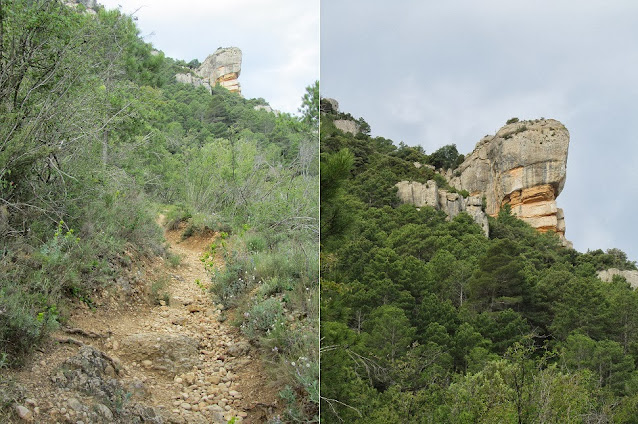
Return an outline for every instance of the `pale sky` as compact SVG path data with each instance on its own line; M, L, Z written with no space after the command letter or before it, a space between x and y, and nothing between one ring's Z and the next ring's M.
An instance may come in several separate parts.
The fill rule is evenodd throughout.
M429 154L445 144L455 143L461 153L469 154L482 136L495 133L511 116L522 119L553 118L565 124L571 135L565 188L556 201L565 211L567 229L566 236L577 250L617 247L626 252L632 260L638 260L637 228L638 195L638 1L544 0L527 1L507 0L456 0L444 1L400 0L390 3L386 1L321 0L321 91L323 96L338 99L341 110L363 118L371 125L372 133L411 145L421 144Z
M170 57L189 61L196 58L201 62L219 47L239 47L243 52L242 68L239 80L244 98L264 98L274 109L297 114L305 88L319 78L319 0L234 0L230 1L184 0L178 2L165 0L97 0L109 10L122 5L122 11L128 14L135 12L142 37Z

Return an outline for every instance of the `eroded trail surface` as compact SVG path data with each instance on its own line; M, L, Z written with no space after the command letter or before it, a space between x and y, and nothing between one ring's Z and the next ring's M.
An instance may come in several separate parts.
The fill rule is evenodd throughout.
M72 423L111 422L225 423L235 417L235 422L254 423L265 422L276 408L276 390L268 386L268 379L257 353L235 328L220 318L223 306L214 304L208 289L210 279L200 258L203 252L214 240L215 234L195 236L182 241L180 230L165 233L173 252L181 256L181 264L174 269L150 261L137 267L125 281L118 281L126 292L104 293L102 304L93 310L79 307L72 313L68 329L57 333L55 341L34 356L32 365L14 375L23 386L26 398L24 406L32 413L32 422L67 422ZM148 301L151 284L161 278L170 283L162 289L171 294L168 304L151 305ZM128 301L137 297L137 303Z

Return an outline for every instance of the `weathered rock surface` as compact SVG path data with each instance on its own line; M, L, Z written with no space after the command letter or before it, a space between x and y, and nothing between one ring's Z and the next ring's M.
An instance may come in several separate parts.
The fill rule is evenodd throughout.
M565 183L569 136L567 129L559 121L542 119L512 123L504 126L495 135L484 137L456 170L442 173L457 190L467 190L471 196L467 199L459 198L439 189L432 180L425 185L405 181L397 184L402 201L418 205L428 205L445 211L450 218L462 211L468 211L480 225L487 220L479 206L485 197L485 214L496 216L503 205L509 204L513 214L541 232L552 231L558 233L565 245L571 245L564 239L565 223L563 211L557 207L556 200Z
M274 115L279 116L280 115L280 111L274 109L273 110L271 106L267 105L256 105L255 107L254 105L254 110L262 110L269 113L273 113Z
M131 335L122 340L120 349L123 355L130 359L138 361L150 360L152 364L152 369L162 372L173 375L188 371L199 364L198 341L186 336L171 334L162 334L143 333Z
M203 86L210 92L212 92L212 87L218 84L232 92L242 93L238 79L241 71L242 53L240 49L236 47L230 47L228 48L220 48L206 58L204 62L193 72L176 74L175 78L179 82L193 85L196 87Z
M457 193L452 193L444 189L440 189L434 180L430 180L423 184L418 182L402 181L396 184L398 191L398 195L402 202L413 204L418 207L429 206L445 212L449 219L453 218L461 212L467 212L481 227L485 235L489 236L489 227L487 216L482 209L482 199L477 196L472 196L465 198Z
M321 112L325 113L332 112L337 113L339 110L339 104L337 100L332 98L322 98L320 104Z
M134 423L145 422L159 424L164 422L163 418L156 409L137 402L130 401L126 402L126 395L135 394L118 379L110 376L109 369L114 367L119 368L116 362L102 352L90 346L86 345L80 348L78 354L66 360L56 374L52 376L52 381L58 386L70 390L76 390L86 396L68 397L65 403L67 409L79 415L83 415L92 423ZM112 410L102 403L106 401L112 405L122 405L116 410Z
M200 77L208 81L211 86L218 84L232 92L240 93L241 91L238 79L241 71L242 53L240 49L236 47L230 47L228 48L219 48L213 54L209 55L195 72Z
M341 119L333 121L335 127L344 132L349 133L356 135L360 130L358 123L355 121L343 119Z
M114 369L112 364L103 353L89 346L82 346L77 355L66 360L63 367L52 379L54 383L59 386L79 390L85 393L98 396L102 398L112 398L121 390L121 386L118 380L109 376L110 372L106 372L109 368Z
M606 282L611 282L616 274L617 275L625 278L630 285L634 289L638 287L638 270L620 270L615 268L611 268L611 269L599 271L597 274L599 279Z
M196 76L189 73L181 73L175 75L176 80L181 83L191 84L196 87L202 86L206 88L209 93L212 93L212 88L208 81Z
M556 199L562 190L565 182L569 137L567 129L558 121L552 119L518 122L503 126L494 136L487 136L482 139L450 178L450 184L458 189L466 190L472 195L480 195L486 197L486 213L495 216L504 204L510 204L514 214L542 232L553 231L564 237L565 232L564 215L556 204Z
M16 413L21 420L27 422L33 422L33 415L31 411L27 408L21 405L17 404L14 407Z

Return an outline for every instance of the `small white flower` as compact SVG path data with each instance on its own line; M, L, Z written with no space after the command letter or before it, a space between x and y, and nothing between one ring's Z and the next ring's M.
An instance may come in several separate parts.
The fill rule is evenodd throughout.
M291 363L292 366L296 366L296 364L294 361L292 362Z

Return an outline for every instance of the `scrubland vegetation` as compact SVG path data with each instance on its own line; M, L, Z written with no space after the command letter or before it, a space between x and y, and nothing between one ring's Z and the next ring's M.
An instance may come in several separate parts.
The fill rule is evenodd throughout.
M310 86L301 102L301 117L253 109L268 102L262 99L247 99L216 86L212 92L175 82L174 76L188 64L166 57L141 38L132 18L115 11L79 12L57 1L14 0L0 3L0 234L0 367L17 367L28 361L29 353L66 319L71 302L85 302L90 308L96 292L115 286L118 276L135 258L162 255L175 267L180 258L168 258L156 217L165 210L168 225L176 229L179 222L186 222L185 238L198 231L216 231L222 235L210 253L222 253L226 266L210 270L213 283L211 297L241 311L238 326L261 349L280 380L282 398L287 402L287 419L313 420L318 415L318 169L318 82ZM161 301L162 287L158 285L154 296Z

